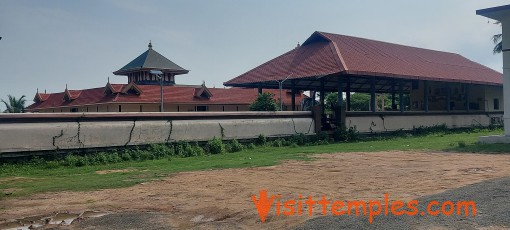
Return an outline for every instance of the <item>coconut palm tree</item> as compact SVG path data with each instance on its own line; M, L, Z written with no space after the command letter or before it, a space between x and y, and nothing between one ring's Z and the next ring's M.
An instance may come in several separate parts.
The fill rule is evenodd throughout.
M8 102L7 102L2 99L1 102L5 103L6 109L5 111L4 109L4 113L20 113L24 112L25 105L26 99L25 100L25 95L21 96L18 100L17 98L11 95L8 95Z
M495 45L494 49L493 47L493 52L494 54L501 53L502 51L502 34L496 34L492 36L492 39ZM502 24L498 21L493 24Z

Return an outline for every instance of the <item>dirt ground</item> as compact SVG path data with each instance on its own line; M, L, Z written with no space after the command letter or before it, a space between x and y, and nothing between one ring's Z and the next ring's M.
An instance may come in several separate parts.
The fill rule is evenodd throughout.
M289 161L276 166L238 169L231 169L178 173L160 181L139 184L133 187L86 192L64 192L39 194L28 197L4 200L0 212L0 219L11 219L62 211L77 213L87 210L104 211L115 213L136 212L151 212L163 214L152 220L176 228L193 228L197 229L226 226L233 228L287 228L298 225L311 217L307 215L290 217L276 216L274 205L265 224L261 222L251 198L251 194L259 195L259 189L267 189L270 194L282 194L282 200L297 198L299 194L305 196L311 195L316 199L326 195L328 199L343 200L355 200L384 199L384 194L388 193L391 200L406 200L437 193L486 180L510 175L510 154L470 154L460 153L395 151L397 152L317 154L315 161ZM321 215L317 209L313 214ZM117 173L114 171L102 173ZM78 226L73 223L72 228Z

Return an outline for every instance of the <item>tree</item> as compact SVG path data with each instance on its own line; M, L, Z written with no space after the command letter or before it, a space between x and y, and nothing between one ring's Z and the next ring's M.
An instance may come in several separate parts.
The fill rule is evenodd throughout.
M277 106L276 101L274 98L274 94L268 92L264 92L266 93L259 94L253 103L249 106L249 110L252 111L276 111L278 107Z
M492 39L495 45L494 49L493 47L493 52L494 54L501 53L502 51L502 34L496 34L492 36ZM498 21L493 24L502 24Z
M350 109L353 111L369 111L370 101L371 96L367 93L353 93L352 95L351 93L350 104Z
M6 109L5 111L4 109L4 113L20 113L24 112L25 104L26 100L25 99L25 95L21 96L18 100L17 98L11 95L8 95L8 102L7 102L2 99L1 102L5 103Z

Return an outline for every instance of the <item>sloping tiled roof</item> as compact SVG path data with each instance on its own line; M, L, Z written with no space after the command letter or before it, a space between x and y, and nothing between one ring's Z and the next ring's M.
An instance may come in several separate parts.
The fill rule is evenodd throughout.
M139 70L144 69L156 69L160 70L164 72L172 72L176 74L181 74L188 73L189 71L181 67L168 59L154 50L153 51L152 46L153 45L149 44L149 49L120 69L114 72L114 74L120 75L125 73Z
M49 94L45 101L37 101L33 104L27 107L26 111L32 111L40 109L64 107L73 107L87 105L114 103L160 103L160 86L156 85L136 85L142 91L139 95L135 94L120 93L130 84L111 84L114 88L118 89L118 93L105 94L106 87L79 90L78 96L74 90L69 90L73 95L77 97L72 100L64 100L65 92ZM195 97L195 89L201 90L202 86L192 86L175 85L171 86L164 86L164 99L165 103L180 104L198 104L202 105L223 104L250 104L255 100L258 94L257 89L251 88L206 88L213 95L209 98L199 97ZM286 105L291 104L291 94L284 89L283 100ZM270 92L275 94L275 99L278 99L279 91L275 89L264 89L264 92ZM296 104L299 105L304 97L303 94L296 94Z
M457 54L426 49L407 46L367 39L322 32L315 32L300 46L253 69L241 75L226 82L225 85L230 86L253 85L258 82L268 82L277 80L323 76L330 74L370 76L382 76L386 77L472 83L502 85L502 74Z

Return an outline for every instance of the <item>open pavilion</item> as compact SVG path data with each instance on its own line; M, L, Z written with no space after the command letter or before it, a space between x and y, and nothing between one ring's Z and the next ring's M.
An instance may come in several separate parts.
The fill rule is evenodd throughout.
M413 127L445 124L451 127L458 127L476 125L488 125L495 122L501 122L503 97L501 73L454 53L438 51L349 36L315 31L303 44L243 74L224 83L225 86L258 88L260 93L264 89L282 88L291 90L292 98L298 91L320 91L320 105L324 105L327 92L338 92L338 103L335 109L335 117L333 123L344 124L348 127L356 126L360 131L388 131L400 129L409 129ZM351 95L353 93L371 93L370 111L351 111ZM377 107L376 98L379 93L391 94L391 108L383 111ZM330 127L324 113L324 106L320 109L322 116L322 129ZM291 99L291 109L296 111L295 99ZM346 100L345 106L342 102L345 94Z

